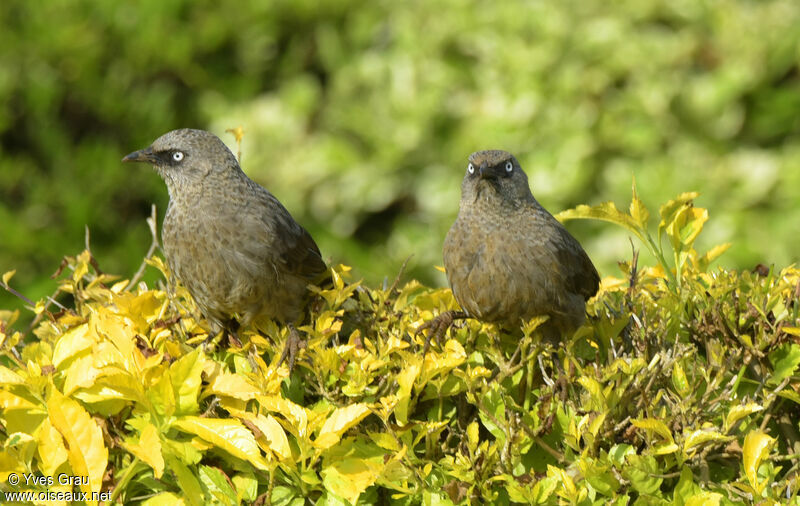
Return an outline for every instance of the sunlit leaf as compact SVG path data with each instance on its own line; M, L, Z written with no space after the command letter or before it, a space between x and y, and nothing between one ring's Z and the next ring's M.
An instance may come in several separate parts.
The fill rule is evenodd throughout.
M767 458L776 440L763 432L755 430L748 433L744 441L742 457L745 475L750 485L760 494L768 484L768 480L759 482L758 477L758 470L763 460Z
M259 469L266 471L267 467L252 433L248 430L237 420L226 419L204 418L193 416L188 416L173 420L172 425L186 432L194 434L236 457L249 462Z
M369 407L362 403L349 405L350 406L335 409L325 421L315 442L315 446L322 449L328 448L337 443L344 432L358 423L370 413Z
M88 476L88 485L81 484L81 489L88 493L100 491L103 477L108 463L108 451L105 446L101 430L79 403L64 396L52 387L50 398L46 404L51 424L61 435L66 443L69 463L75 476Z
M639 221L628 214L623 213L617 209L613 202L605 202L595 206L580 205L572 209L562 211L554 216L560 221L567 221L573 219L597 219L613 223L622 226L644 241L644 232L639 225Z
M753 413L758 412L763 410L763 407L755 403L748 403L746 404L733 406L729 411L725 419L724 429L727 433L734 425L739 420Z

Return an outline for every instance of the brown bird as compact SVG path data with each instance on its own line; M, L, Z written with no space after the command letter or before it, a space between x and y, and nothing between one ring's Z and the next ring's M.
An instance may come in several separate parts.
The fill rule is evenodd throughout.
M447 277L455 297L463 310L446 312L420 328L432 330L425 343L426 351L433 335L438 339L455 319L472 317L482 321L497 323L506 328L518 328L523 320L542 315L550 316L542 328L544 335L552 339L573 331L584 322L586 301L596 293L599 287L599 276L593 264L579 243L553 216L538 203L530 191L527 177L514 156L505 151L489 150L472 153L463 182L458 217L445 238L443 253Z
M179 129L165 134L154 141L151 146L127 155L122 162L150 162L167 185L170 198L162 230L163 250L172 273L187 288L210 325L212 336L225 330L234 344L240 345L236 332L240 325L246 326L259 316L266 316L289 326L290 333L279 363L287 359L292 370L301 341L294 324L301 320L309 294L308 285L322 280L327 270L316 243L305 229L297 223L283 205L268 191L245 175L234 155L216 135L201 130Z

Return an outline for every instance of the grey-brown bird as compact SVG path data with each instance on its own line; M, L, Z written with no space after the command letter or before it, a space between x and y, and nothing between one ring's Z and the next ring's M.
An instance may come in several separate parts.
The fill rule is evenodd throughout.
M447 277L455 297L463 312L446 312L422 327L433 330L426 341L426 350L433 335L438 339L454 319L472 317L482 321L496 323L506 328L519 328L523 320L542 315L550 317L541 329L550 338L564 336L581 325L585 317L585 304L599 289L599 276L589 257L578 242L531 194L527 176L513 155L500 149L474 152L470 157L462 184L462 194L457 219L448 232L444 243L443 254Z
M123 157L123 162L150 162L168 186L169 202L162 230L163 250L172 273L188 290L210 325L212 335L225 329L237 345L236 328L247 325L259 316L265 316L290 326L290 333L279 363L287 359L292 370L301 340L294 326L302 318L309 295L308 285L320 281L327 270L317 245L308 232L295 221L283 205L268 191L245 175L234 155L218 137L206 131L191 129L179 129L164 134L146 148Z

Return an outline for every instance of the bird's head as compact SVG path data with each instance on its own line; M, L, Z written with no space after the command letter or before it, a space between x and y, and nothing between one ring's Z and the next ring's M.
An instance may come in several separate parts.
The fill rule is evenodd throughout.
M476 152L470 155L465 176L462 185L462 199L468 202L483 199L491 200L500 199L501 204L515 206L532 198L527 177L515 157L506 151L498 150L485 150Z
M125 162L149 162L163 178L172 191L173 185L182 183L195 184L212 174L218 176L242 172L234 155L216 135L206 131L194 129L177 129L169 132L156 139L149 147L130 153L121 160Z

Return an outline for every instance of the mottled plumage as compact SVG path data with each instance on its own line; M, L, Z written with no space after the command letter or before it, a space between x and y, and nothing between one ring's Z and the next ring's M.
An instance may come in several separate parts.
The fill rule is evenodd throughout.
M575 238L546 210L534 198L529 188L527 177L514 157L505 151L493 150L473 153L469 158L469 165L462 184L462 196L457 219L447 234L443 249L446 272L455 297L467 314L480 320L498 323L509 328L519 327L521 321L540 315L550 315L550 320L547 326L562 335L577 328L584 321L585 301L595 294L599 285L599 276L590 259Z
M215 332L221 331L236 314L243 326L262 315L291 325L301 317L309 293L306 285L319 280L327 270L317 245L305 229L296 222L282 204L268 191L243 174L236 158L218 137L202 130L180 129L161 136L149 147L126 156L123 161L150 162L166 183L170 198L162 230L163 249L172 272L187 288Z

